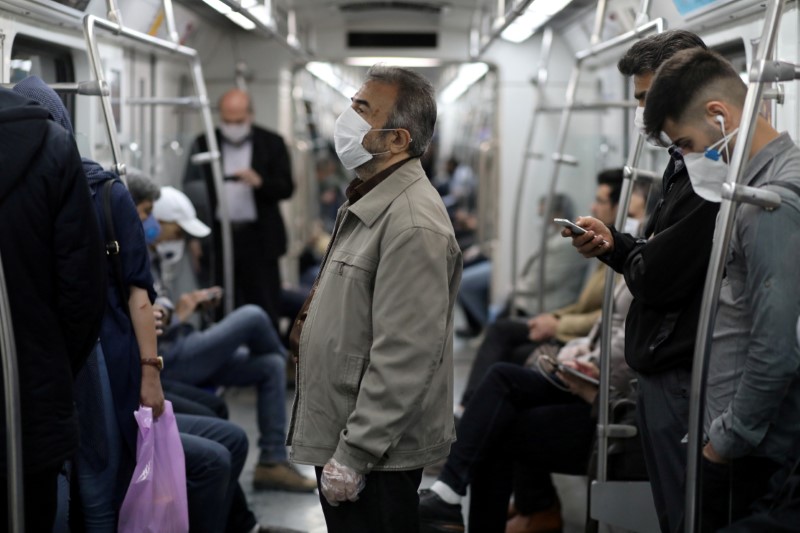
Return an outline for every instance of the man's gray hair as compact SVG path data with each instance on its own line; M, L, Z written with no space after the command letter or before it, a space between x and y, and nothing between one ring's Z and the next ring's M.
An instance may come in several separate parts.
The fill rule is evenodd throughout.
M421 157L427 149L433 136L437 115L437 108L434 89L431 83L419 74L404 68L381 65L375 65L367 71L365 82L371 81L391 85L397 88L397 96L394 108L390 114L386 123L383 127L387 129L400 128L408 130L412 139L409 146L409 152L412 157Z
M156 201L160 196L160 186L150 178L141 173L128 171L126 177L128 188L135 205L139 204L146 201Z

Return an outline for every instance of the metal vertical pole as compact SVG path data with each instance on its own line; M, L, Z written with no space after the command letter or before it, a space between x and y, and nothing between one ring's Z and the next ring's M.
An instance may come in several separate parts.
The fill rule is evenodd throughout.
M21 533L25 532L24 521L24 497L22 443L18 369L13 323L2 261L0 259L0 355L2 359L5 411L7 493L8 501L8 531L12 533Z
M174 11L173 7L172 0L163 0L164 17L165 17L170 40L177 44L180 40L180 37L176 27L174 15Z
M100 85L101 90L100 94L106 129L109 140L114 161L114 170L124 182L126 171L125 166L122 161L121 152L116 133L116 125L110 99L110 93L107 89L108 85L105 79L100 56L97 46L95 31L94 33L96 17L88 14L84 19L84 28L85 38L87 45L87 51L94 76ZM109 9L113 4L113 0L109 0ZM120 30L122 25L115 24Z
M712 251L706 278L696 340L691 385L686 488L686 509L685 532L692 533L699 530L701 505L699 487L704 421L705 388L714 324L718 307L719 294L727 252L732 232L737 202L726 199L723 195L714 235ZM763 88L762 77L765 65L764 60L768 59L774 47L783 6L785 0L770 0L767 9L763 32L750 75L750 81L727 178L728 186L739 182L744 174L752 142L752 136L756 125Z
M607 481L609 422L609 408L612 340L612 317L614 310L614 283L615 273L613 269L607 268L601 319L601 347L599 363L600 373L598 424L597 426L598 450L597 481L602 482ZM637 168L644 143L641 135L636 131L632 150L630 151L624 171L624 175L615 223L617 228L624 227L631 196L633 185L637 177Z
M528 132L521 168L518 180L512 219L511 262L511 307L510 311L513 316L516 312L516 303L518 285L519 255L519 236L521 220L522 204L530 159L533 157L533 143L539 111L535 109ZM537 69L536 88L537 99L534 105L538 108L543 106L543 101L545 97L545 87L548 77L548 67L553 41L553 32L551 27L547 26L543 32L539 64ZM540 300L539 312L543 311ZM540 246L544 247L544 241Z
M222 245L223 263L223 282L225 287L224 302L224 308L227 315L234 310L234 298L235 294L234 277L233 244L229 208L225 195L224 182L219 149L210 108L210 104L206 90L200 58L195 56L192 63L192 71L195 90L201 105L201 111L209 154L216 154L210 161L214 186L217 197L217 204L219 209Z

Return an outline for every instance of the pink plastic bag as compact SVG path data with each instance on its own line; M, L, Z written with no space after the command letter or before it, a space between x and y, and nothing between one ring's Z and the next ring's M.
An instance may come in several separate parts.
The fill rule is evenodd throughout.
M154 422L152 415L152 409L148 407L140 407L134 414L139 427L137 442L137 458L135 470L121 508L119 520L119 533L185 533L189 531L187 495L184 454L171 402L165 401L165 412Z

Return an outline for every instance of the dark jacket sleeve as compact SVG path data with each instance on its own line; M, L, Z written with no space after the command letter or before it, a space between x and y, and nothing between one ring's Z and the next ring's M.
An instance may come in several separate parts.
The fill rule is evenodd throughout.
M54 243L57 267L58 305L58 314L72 368L74 372L83 365L97 339L106 303L106 290L107 284L105 258L103 245L89 191L88 185L77 149L70 137L64 137L60 160L65 162L59 170L59 209L55 218Z
M262 132L264 136L264 142L268 144L268 149L261 151L261 156L266 154L266 158L262 157L254 158L254 170L261 176L263 183L261 187L255 190L257 201L264 203L274 203L291 197L294 191L290 158L287 148L282 138L278 135L267 132Z

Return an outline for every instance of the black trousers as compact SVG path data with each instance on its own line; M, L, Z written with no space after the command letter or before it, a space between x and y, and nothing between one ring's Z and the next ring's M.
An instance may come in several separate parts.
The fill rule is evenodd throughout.
M417 491L422 478L422 469L408 471L388 472L373 472L367 475L365 487L356 502L342 502L336 508L330 505L320 491L319 496L329 533L419 533L418 507L419 499ZM318 485L322 471L322 467L316 467L316 473Z
M460 494L466 494L467 485L471 487L470 530L485 533L505 532L507 507L516 473L525 472L525 479L516 479L516 485L524 484L527 489L518 509L525 515L549 508L556 500L556 493L550 478L550 473L585 474L592 446L596 423L591 415L591 406L573 394L557 389L537 371L502 362L493 366L475 393L459 424L457 440L439 478Z
M726 464L716 464L702 458L701 492L702 496L701 515L702 532L714 532L750 514L750 506L759 498L764 496L768 491L770 478L780 469L780 464L767 458L749 456L736 459Z
M529 331L526 320L517 320L509 318L499 319L494 323L488 326L484 340L479 348L471 368L470 373L461 401L461 405L466 406L478 387L486 376L491 366L500 362L506 362L518 365L523 365L528 357L538 345L528 338Z
M60 471L59 467L52 467L33 473L24 473L23 478L25 531L34 532L48 532L53 529L57 508L57 479ZM8 527L9 512L7 506L8 494L6 472L0 478L0 531L7 531Z
M689 398L689 385L691 374L687 369L676 368L652 375L638 375L638 390L636 418L641 437L645 461L652 488L653 497L662 533L671 533L676 531L682 526L685 507L686 444L681 441L688 432Z
M259 305L268 315L277 329L280 318L281 282L278 256L274 250L266 250L264 244L265 240L261 232L261 228L256 224L234 225L233 234L234 258L234 274L236 289L236 295L235 302L237 307L247 304Z

